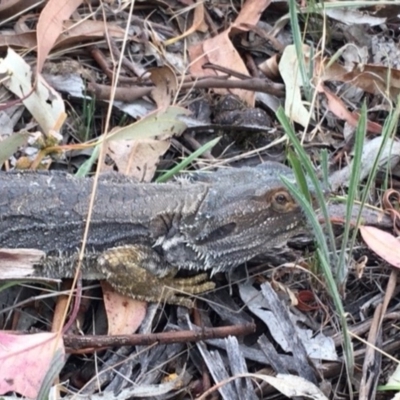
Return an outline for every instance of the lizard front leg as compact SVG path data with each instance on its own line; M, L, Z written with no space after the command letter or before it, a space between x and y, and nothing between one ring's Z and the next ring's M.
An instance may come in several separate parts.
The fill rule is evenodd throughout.
M97 267L113 288L121 294L141 300L153 302L165 302L169 304L181 305L189 308L193 307L193 302L187 298L177 295L182 293L191 294L198 294L212 289L216 286L213 282L207 281L207 274L203 273L189 278L175 278L177 271L164 261L156 251L149 247L144 245L128 245L109 249L100 254L97 259Z

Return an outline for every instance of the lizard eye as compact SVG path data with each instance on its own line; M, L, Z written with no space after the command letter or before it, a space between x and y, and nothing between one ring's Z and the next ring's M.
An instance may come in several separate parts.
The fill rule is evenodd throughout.
M272 199L272 206L278 211L285 211L291 206L289 205L293 203L293 201L291 197L287 192L283 191L279 191L279 192L274 193Z
M275 194L274 199L277 203L281 205L285 205L286 203L290 201L290 199L287 193L285 192L279 192Z

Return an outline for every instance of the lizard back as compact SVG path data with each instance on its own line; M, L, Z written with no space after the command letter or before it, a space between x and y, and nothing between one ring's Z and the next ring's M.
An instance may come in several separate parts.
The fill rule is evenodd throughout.
M32 172L4 173L0 174L0 246L6 248L37 248L47 252L74 251L80 246L88 213L93 184L93 178L78 178L65 173L36 173ZM133 243L145 243L152 244L160 236L167 234L172 225L179 224L175 219L195 212L207 192L207 187L204 183L192 184L188 191L185 182L175 182L167 184L141 184L123 176L110 174L99 179L91 220L87 245L89 249L100 250L118 245Z

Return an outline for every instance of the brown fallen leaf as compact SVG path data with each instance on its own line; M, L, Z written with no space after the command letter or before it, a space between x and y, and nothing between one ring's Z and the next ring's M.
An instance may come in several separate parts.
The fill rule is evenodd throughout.
M27 32L16 34L4 34L0 35L0 51L6 51L8 47L19 49L20 48L31 49L36 47L36 32L32 31L31 32Z
M37 68L37 73L41 72L44 63L49 53L63 29L63 21L69 19L72 14L79 6L83 0L66 0L62 1L56 0L49 0L40 14L37 26L37 41L38 45Z
M262 71L265 76L272 80L277 80L275 79L280 78L279 65L279 58L277 54L274 54L273 56L267 59L258 65L258 68Z
M317 91L320 93L324 93L327 98L328 102L328 106L329 110L339 118L346 121L353 127L357 127L360 117L359 113L349 111L343 101L337 96L333 93L325 86L322 83L317 86ZM383 129L381 125L372 121L367 120L367 131L374 133L380 134Z
M176 93L178 84L176 76L173 69L166 65L162 67L149 68L151 69L147 70L150 72L150 78L155 86L151 93L152 96L157 105L158 111L163 112L170 106L174 97Z
M195 44L189 48L189 54L191 62L190 69L193 76L200 77L204 77L212 75L225 75L217 71L203 69L204 64L211 63L225 68L232 69L236 72L243 75L249 76L249 73L244 62L231 41L229 35L249 30L248 26L242 24L257 25L262 13L270 4L272 0L247 0L243 5L240 12L233 25L218 35L205 40L204 42ZM250 91L238 89L215 89L216 93L224 94L231 93L237 95L240 99L251 107L254 107L255 97L254 91Z
M4 21L6 19L23 14L25 10L29 8L33 5L37 3L37 0L9 0L0 2L0 20Z
M360 88L369 93L380 95L388 95L395 100L400 93L400 70L395 69L383 66L364 64L356 64L353 70L343 75L342 80Z
M78 24L77 22L68 20L63 23L64 31L58 38L53 48L64 48L76 45L78 43L86 42L105 37L106 32L114 38L123 38L125 33L123 29L116 24L112 23L106 23L102 21L85 20Z
M129 176L135 177L139 182L150 182L153 178L160 158L168 149L171 143L167 140L142 139L140 140L108 141L106 153L114 161L118 168L119 172Z
M328 59L324 59L321 57L315 57L314 61L315 65L314 71L314 75L323 81L332 80L344 82L359 88L369 93L377 95L389 95L391 99L396 99L400 91L400 70L384 66L368 64L354 64L354 68L349 71L343 66L337 62L332 62Z
M234 68L235 72L244 75L249 76L248 71L242 59L229 38L230 29L227 29L218 35L208 39L202 43L189 47L189 54L191 62L190 70L193 76L197 78L213 75L226 75L209 69L203 69L203 64L210 63L223 67L231 69ZM254 91L250 91L238 89L215 89L216 93L224 94L231 93L237 95L240 99L251 107L254 107L255 97ZM229 78L233 79L237 78Z
M107 29L108 34L114 38L122 38L124 35L124 30L116 24L110 23L105 24L103 21L99 21L87 20L77 24L76 21L68 21L63 21L63 33L61 33L53 45L53 49L66 48L71 47L79 43L86 43L104 37ZM37 36L36 31L27 31L14 34L6 34L0 35L0 50L5 50L9 47L31 49L35 49L37 45ZM27 25L24 29L28 29Z
M247 0L243 5L237 17L234 22L234 28L243 31L247 31L246 25L255 25L258 23L263 12L270 4L272 0ZM244 26L240 24L245 24Z

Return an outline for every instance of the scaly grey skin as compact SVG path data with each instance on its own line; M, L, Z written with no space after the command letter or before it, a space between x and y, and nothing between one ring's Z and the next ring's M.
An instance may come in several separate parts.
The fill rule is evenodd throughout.
M119 273L120 263L109 266L108 250L115 248L140 250L135 258L138 266L145 268L149 273L163 277L169 275L172 268L223 271L233 268L275 246L281 245L300 230L304 223L304 215L279 178L282 174L294 182L294 175L289 168L278 163L268 162L255 167L222 170L212 173L195 173L184 179L165 184L142 184L120 175L106 175L99 179L87 243L88 256L87 271L94 268L109 279L111 274L120 274L115 285L120 292L130 273L136 274L136 269ZM93 184L92 178L79 178L63 173L47 173L16 172L12 173L0 173L0 248L33 248L43 250L49 257L42 263L55 277L60 278L74 271L74 263L68 263L68 255L74 255L81 245ZM97 254L106 254L103 258L98 258ZM127 292L132 292L132 284Z

